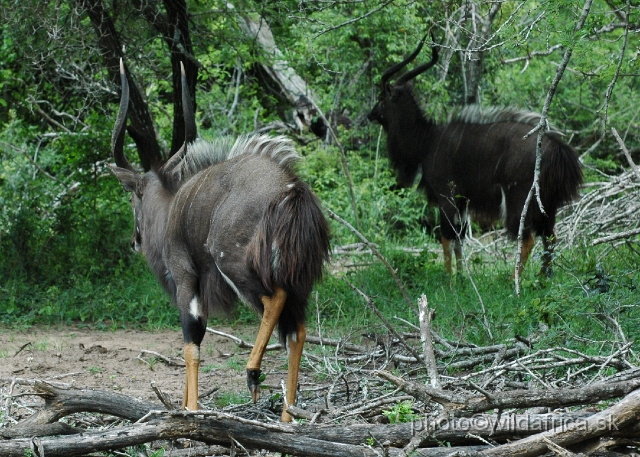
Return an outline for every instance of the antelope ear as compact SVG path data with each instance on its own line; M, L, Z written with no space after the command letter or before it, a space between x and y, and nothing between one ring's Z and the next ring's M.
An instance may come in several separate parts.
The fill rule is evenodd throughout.
M385 82L384 85L383 89L385 93L390 93L392 89L392 88L389 82Z
M124 189L128 192L136 192L138 188L139 175L133 171L110 164L109 166L120 182Z

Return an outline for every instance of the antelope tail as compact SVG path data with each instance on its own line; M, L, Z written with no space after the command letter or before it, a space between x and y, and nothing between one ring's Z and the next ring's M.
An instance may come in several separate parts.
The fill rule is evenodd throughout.
M322 277L323 265L329 254L329 227L320 207L318 200L306 184L298 180L288 189L279 202L270 205L261 221L254 239L250 257L251 266L258 274L266 289L272 294L276 286L284 289L287 294L287 300L278 324L280 340L284 342L287 335L295 333L299 324L304 322L308 298L314 282Z
M547 148L541 164L541 190L543 197L543 204L546 205L553 200L554 206L559 207L569 203L578 198L579 194L579 189L583 182L583 176L579 160L575 151L569 146L561 142L555 142L555 144Z

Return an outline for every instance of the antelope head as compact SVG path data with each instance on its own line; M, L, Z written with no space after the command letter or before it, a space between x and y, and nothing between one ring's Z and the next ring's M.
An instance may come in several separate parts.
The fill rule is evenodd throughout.
M381 90L378 101L371 111L366 117L371 121L375 121L379 123L387 130L390 115L394 115L396 110L393 108L396 103L405 93L411 94L412 88L411 80L432 67L437 63L438 57L438 52L436 46L432 47L432 57L430 61L426 63L416 67L400 76L392 85L389 80L393 75L402 69L419 54L428 35L425 35L415 50L405 59L401 62L390 67L382 75L380 84Z

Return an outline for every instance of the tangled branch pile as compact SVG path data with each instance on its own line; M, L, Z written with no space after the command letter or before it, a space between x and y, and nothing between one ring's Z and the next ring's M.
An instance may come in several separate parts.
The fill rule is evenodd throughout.
M571 244L579 240L592 240L590 244L595 245L610 242L617 244L624 243L630 238L640 233L640 219L638 215L640 211L640 177L633 169L618 176L610 177L602 182L590 183L591 188L574 207L573 212L561 223L559 236Z
M587 454L605 449L632 449L640 443L640 369L631 362L630 344L624 344L607 356L594 356L560 347L532 351L536 337L518 338L504 344L481 347L447 340L430 331L428 318L423 320L419 332L390 335L368 335L365 344L310 336L306 355L310 368L330 374L324 381L301 387L298 406L288 407L293 416L305 420L293 425L279 423L278 394L257 403L214 409L189 412L173 410L171 404L149 403L114 392L70 389L54 383L32 382L30 395L41 397L45 404L10 428L1 429L0 456L22 456L29 451L38 456L73 456L149 443L155 448L165 448L165 455L234 455L262 450L309 456L401 456L408 455L437 456L458 453L484 455L540 455L550 450L570 456L567 448ZM117 416L125 421L106 417L84 422L77 419L78 412ZM28 396L7 396L4 404L18 406ZM235 336L214 332L233 339L241 347L252 346ZM73 414L77 414L75 421L61 420ZM431 342L425 339L424 334L432 334ZM609 400L623 397L617 404ZM438 367L429 366L438 359Z

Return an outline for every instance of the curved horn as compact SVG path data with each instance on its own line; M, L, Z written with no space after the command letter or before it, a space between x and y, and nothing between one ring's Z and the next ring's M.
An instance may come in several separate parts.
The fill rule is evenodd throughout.
M399 85L403 84L408 81L432 67L437 63L438 57L438 51L435 45L432 49L432 56L430 61L417 67L406 73L400 76L395 82L395 84Z
M182 103L183 107L183 114L185 125L185 144L191 143L196 140L197 132L197 127L196 127L194 111L189 94L185 68L183 62L180 62L181 68Z
M122 58L121 57L120 62L121 92L121 97L119 109L116 121L112 135L111 145L113 156L117 166L123 168L133 171L133 168L125 156L123 150L124 139L126 128L126 121L129 102L129 88Z
M384 86L391 76L403 68L412 60L418 55L421 50L428 35L425 35L414 52L400 63L394 65L386 70L382 75L380 83L383 88Z
M183 112L183 116L185 124L185 141L179 150L167 161L163 167L163 171L170 172L182 159L187 150L187 145L195 141L197 134L194 111L188 91L188 87L185 68L183 62L180 62L181 68L181 84Z

